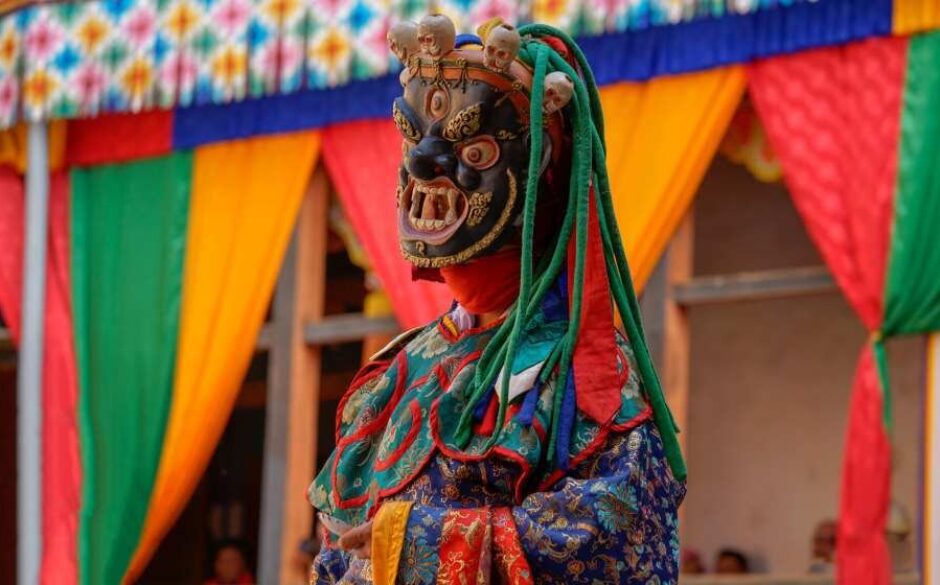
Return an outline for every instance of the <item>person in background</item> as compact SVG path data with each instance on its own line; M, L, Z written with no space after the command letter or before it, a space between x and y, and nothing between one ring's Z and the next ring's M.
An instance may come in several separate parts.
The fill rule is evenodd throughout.
M254 585L255 581L247 565L246 555L243 547L238 541L228 540L218 544L213 564L214 576L204 585Z
M705 573L705 567L700 555L697 551L690 549L683 549L681 556L681 573L685 575L699 575Z
M825 574L832 573L834 569L836 544L837 526L836 522L830 518L819 522L814 530L812 538L812 560L808 571L813 574Z
M745 574L750 573L748 559L744 553L735 549L727 548L719 551L716 557L715 568L715 573L720 574Z

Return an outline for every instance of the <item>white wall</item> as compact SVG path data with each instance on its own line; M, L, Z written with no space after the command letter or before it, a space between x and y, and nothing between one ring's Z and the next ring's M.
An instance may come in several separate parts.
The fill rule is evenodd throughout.
M685 507L685 546L700 551L709 564L717 548L732 546L749 552L769 571L793 573L803 571L808 563L810 536L817 520L836 515L847 406L855 362L867 335L847 305L837 293L789 299L697 307L691 310L691 391L688 429L689 493ZM696 273L705 274L820 264L782 186L769 186L754 181L741 168L716 160L696 202ZM922 339L911 339L889 344L894 389L896 464L894 483L895 497L907 508L916 526L918 508L920 415L924 357Z

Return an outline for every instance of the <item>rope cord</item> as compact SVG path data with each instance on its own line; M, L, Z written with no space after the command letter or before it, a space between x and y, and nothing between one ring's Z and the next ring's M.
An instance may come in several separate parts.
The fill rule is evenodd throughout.
M573 235L574 239L574 267L567 329L548 355L540 373L542 384L555 377L549 444L544 455L548 463L554 459L558 441L560 411L582 320L583 282L585 271L591 186L596 185L594 196L604 253L606 273L618 312L623 320L628 338L633 345L640 376L664 444L667 459L675 475L684 479L686 471L677 440L675 422L668 408L648 350L640 319L640 313L621 237L616 224L606 163L603 114L594 77L582 52L568 35L550 26L537 24L520 27L523 43L518 56L534 69L530 100L530 153L522 214L522 240L519 296L479 358L471 387L470 397L461 415L455 438L460 447L465 448L472 437L473 413L502 370L503 376L498 392L499 405L495 430L483 447L484 451L496 444L505 424L512 364L528 324L536 317L545 296L564 269ZM552 71L563 71L574 83L574 94L568 112L572 133L571 171L566 209L549 255L543 256L534 268L533 238L540 180L539 171L543 153L544 121L542 110L545 75ZM540 41L543 36L563 41L574 60L575 68L549 45Z

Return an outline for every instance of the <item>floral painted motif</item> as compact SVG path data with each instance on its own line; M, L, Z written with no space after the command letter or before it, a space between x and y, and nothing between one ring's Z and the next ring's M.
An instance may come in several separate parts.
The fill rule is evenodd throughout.
M78 3L38 3L0 17L0 128L14 124L21 108L27 118L91 116L97 113L228 102L303 89L331 87L388 73L395 67L385 44L386 31L399 19L418 19L427 11L427 2L412 0L142 0L135 1L91 0ZM807 0L512 0L441 0L435 5L467 33L494 16L517 24L535 20L564 28L575 35L591 35L678 23L693 19L743 13Z

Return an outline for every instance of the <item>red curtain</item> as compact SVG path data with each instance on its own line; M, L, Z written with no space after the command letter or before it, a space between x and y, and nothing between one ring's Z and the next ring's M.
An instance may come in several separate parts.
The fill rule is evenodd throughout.
M444 285L412 279L411 265L404 260L399 250L397 235L397 211L395 206L398 166L401 159L401 138L392 120L367 120L330 127L322 131L322 155L330 176L333 181L347 216L362 244L391 301L398 320L405 328L422 325L438 316L448 307L452 297Z
M883 38L770 59L751 65L748 72L751 95L779 159L792 197L810 235L850 304L873 334L874 343L865 347L858 362L852 395L844 461L838 539L838 582L843 585L890 584L890 562L884 537L890 490L890 445L884 420L886 379L878 373L878 363L883 364L883 349L876 333L882 320L885 271L897 171L900 111L906 61L906 39Z
M81 466L76 419L77 385L70 301L68 217L68 175L62 171L51 174L49 206L49 230L47 250L42 409L43 413L42 434L43 479L42 484L43 563L41 576L42 584L77 583L76 537L80 504ZM17 341L20 331L24 213L23 179L9 168L0 168L0 269L0 310Z
M95 118L70 120L66 136L66 160L69 165L79 166L116 163L168 154L172 150L173 111L156 111L127 114L106 114Z

